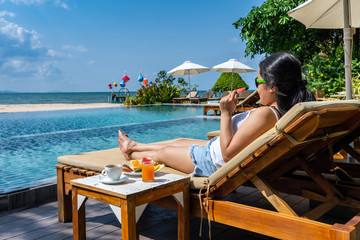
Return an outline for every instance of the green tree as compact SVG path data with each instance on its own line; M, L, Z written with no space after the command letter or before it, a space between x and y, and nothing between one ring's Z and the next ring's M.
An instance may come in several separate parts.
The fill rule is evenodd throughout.
M216 82L212 89L212 91L227 91L231 90L232 73L222 73ZM233 89L244 88L248 89L249 88L247 84L245 83L238 73L234 73L233 76Z
M236 29L240 29L240 36L243 41L246 41L245 55L253 57L258 54L271 54L278 51L287 51L298 57L302 63L309 63L315 55L320 53L327 55L334 55L333 49L342 44L342 30L320 29L306 29L304 25L296 20L288 16L286 13L307 0L268 0L258 7L253 7L246 17L240 19L233 24ZM334 46L331 48L328 46Z
M173 82L174 82L176 78L174 76L170 75L169 76L165 70L160 71L157 75L157 79L156 77L154 81L157 83L164 82L170 83L168 84L173 84Z
M173 85L176 79L174 76L167 74L167 73L164 69L157 74L157 78L154 80L156 83L165 82L171 85ZM189 85L182 76L177 78L178 85L177 85L181 91L182 92L186 92L188 89L189 91ZM198 86L199 85L194 84L193 86L192 84L190 91L195 91Z
M246 17L240 19L233 24L235 28L240 30L240 36L243 41L246 41L245 55L253 57L258 54L271 54L278 51L285 51L293 54L302 62L304 78L309 82L309 88L313 91L316 89L325 89L327 96L343 90L345 88L343 58L344 60L343 41L343 35L342 30L322 29L306 29L304 25L296 20L288 16L286 13L307 0L268 0L258 7L253 7ZM359 72L359 33L354 35L354 49L352 70L353 76L357 76Z

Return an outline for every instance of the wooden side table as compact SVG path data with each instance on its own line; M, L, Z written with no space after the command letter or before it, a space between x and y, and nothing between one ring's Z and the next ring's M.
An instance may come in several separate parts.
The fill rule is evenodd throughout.
M143 182L141 177L129 177L125 183L114 185L107 185L99 182L98 176L94 176L73 180L71 181L72 193L72 206L73 228L73 235L74 239L86 239L85 214L85 203L87 198L95 199L109 204L121 223L122 231L122 239L138 239L139 237L136 225L137 220L148 203L165 197L172 196L177 200L178 224L178 239L189 239L189 185L190 177L173 174L158 172L155 176L155 181L151 182Z

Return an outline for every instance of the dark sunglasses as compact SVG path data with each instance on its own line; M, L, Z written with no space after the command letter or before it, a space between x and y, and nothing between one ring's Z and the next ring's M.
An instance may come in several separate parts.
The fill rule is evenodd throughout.
M257 87L261 84L259 83L265 83L267 82L263 79L256 77L255 80L255 84L257 88L259 88Z

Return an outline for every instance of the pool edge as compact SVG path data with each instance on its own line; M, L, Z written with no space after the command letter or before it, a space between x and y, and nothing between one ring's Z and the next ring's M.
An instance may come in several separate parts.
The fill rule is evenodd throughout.
M0 212L10 211L17 209L33 207L47 202L53 201L57 201L57 183L50 183L45 185L35 187L6 194L0 196Z

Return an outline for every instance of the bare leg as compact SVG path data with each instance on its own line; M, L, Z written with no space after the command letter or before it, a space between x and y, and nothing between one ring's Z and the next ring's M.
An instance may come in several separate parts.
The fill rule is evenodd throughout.
M121 150L127 159L140 159L146 157L150 157L155 161L164 164L168 166L186 173L192 173L194 169L194 165L191 158L189 154L189 146L192 144L205 145L209 141L204 140L200 140L180 139L172 143L166 144L145 144L137 142L132 140L126 136L119 130L119 146Z
M179 139L171 143L161 144L146 144L137 142L132 140L121 132L121 130L118 131L119 136L118 140L119 144L119 146L121 150L127 159L132 159L129 155L135 152L146 152L160 150L164 147L168 146L179 147L181 146L188 147L193 144L197 144L201 146L205 146L206 145L208 141L204 140L188 139Z
M128 156L132 159L140 159L145 157L149 157L155 161L161 163L165 164L165 165L183 172L186 173L192 173L195 167L193 163L192 159L189 154L188 146L164 146L159 149L147 151L137 152L139 151L133 152Z

